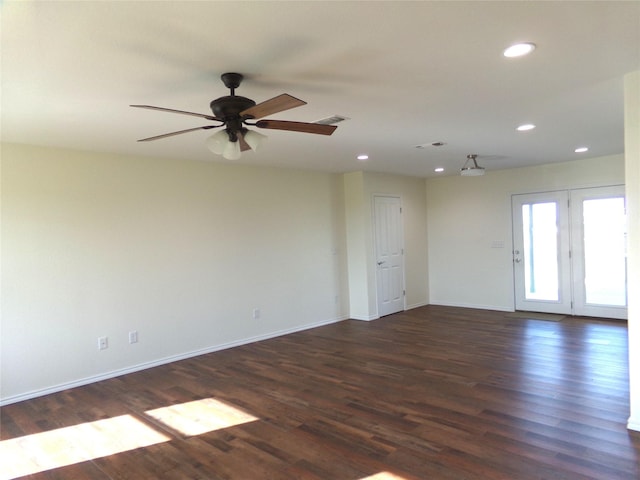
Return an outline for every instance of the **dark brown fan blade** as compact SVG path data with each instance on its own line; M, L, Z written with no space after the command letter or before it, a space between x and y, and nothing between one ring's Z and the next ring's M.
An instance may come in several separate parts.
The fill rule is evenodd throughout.
M215 126L201 126L203 127L198 127L182 130L151 137L146 138L138 140L138 142L142 142L151 141L168 137L181 134L190 132L198 130L205 130L217 127Z
M129 105L132 107L149 109L167 112L176 113L204 118L210 120L223 122L223 120L211 115L196 113L185 111L153 106L147 105Z
M261 128L283 130L326 135L331 135L338 126L331 125L290 121L272 120L259 120L256 124L256 126Z
M282 94L260 103L241 112L240 111L240 116L256 119L262 118L266 116L286 110L304 105L307 103L288 94Z

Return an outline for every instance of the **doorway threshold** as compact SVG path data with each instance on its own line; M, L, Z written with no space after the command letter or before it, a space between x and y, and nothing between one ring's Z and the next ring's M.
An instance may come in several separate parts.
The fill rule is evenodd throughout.
M505 314L505 318L516 318L536 320L553 321L557 322L562 320L566 318L566 315L560 314L555 314L535 312L519 311L511 312Z

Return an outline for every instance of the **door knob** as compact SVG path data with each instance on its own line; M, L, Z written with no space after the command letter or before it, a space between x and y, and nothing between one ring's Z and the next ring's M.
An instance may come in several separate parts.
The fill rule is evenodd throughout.
M384 259L383 261L378 261L377 264L379 266L383 264L384 263L385 263Z

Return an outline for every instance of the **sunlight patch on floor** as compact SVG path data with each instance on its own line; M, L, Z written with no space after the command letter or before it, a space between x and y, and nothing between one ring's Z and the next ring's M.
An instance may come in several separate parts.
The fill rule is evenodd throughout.
M132 415L120 416L0 441L0 480L9 480L90 460L169 441L173 438L169 433L165 434ZM258 418L224 402L211 398L204 399L146 411L145 415L186 436L193 436L258 420Z
M385 471L373 475L361 478L360 480L407 480L406 477L401 476Z
M211 398L204 399L151 410L144 412L149 416L186 436L193 436L258 420L258 418L224 402Z
M66 466L135 449L169 441L169 437L148 426L131 415L115 417L6 440L0 442L0 480L6 480Z

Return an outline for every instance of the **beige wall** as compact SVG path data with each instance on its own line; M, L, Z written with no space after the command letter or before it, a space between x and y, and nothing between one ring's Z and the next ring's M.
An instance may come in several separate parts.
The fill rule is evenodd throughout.
M424 180L419 178L364 172L354 172L345 175L346 224L348 251L348 271L351 313L352 318L367 320L379 319L377 300L375 255L373 237L373 203L375 194L399 196L403 211L402 217L405 252L404 258L405 304L407 309L428 304L428 278L425 188Z
M365 268L372 261L372 194L378 193L400 194L404 205L407 307L428 303L425 188L423 179L372 174L336 175L304 171L141 157L128 157L4 143L2 150L2 268L1 403L11 402L210 351L362 315L369 319L376 317L375 272ZM109 338L109 349L98 352L97 339L103 335ZM128 344L128 332L138 331L139 343ZM253 319L253 308L260 309L260 319Z
M429 303L513 310L510 198L511 194L625 183L625 161L622 155L521 169L488 172L484 177L449 177L425 179L359 172L341 175L140 157L129 157L8 144L2 145L1 391L5 403L181 358L351 317L370 320L377 317L372 219L373 194L400 195L404 212L406 303L408 308ZM627 156L628 196L637 198L637 155ZM109 336L110 349L97 351L97 337ZM126 335L133 329L139 332L140 343L129 346ZM636 393L632 421L639 425ZM252 319L253 308L260 308L262 318ZM504 241L504 248L491 248L494 241ZM630 318L638 315L630 301ZM631 387L637 390L637 371Z
M1 389L3 402L190 355L346 318L349 313L345 260L343 186L339 175L152 158L128 157L16 145L2 145L2 282ZM109 349L98 352L97 337L109 336ZM128 345L128 331L139 331L139 344ZM260 319L253 320L253 308L260 308Z
M605 185L624 184L624 159L622 155L612 156L525 168L490 171L483 177L465 177L457 176L426 179L427 194L430 302L436 304L483 308L510 311L514 309L513 271L512 264L511 194L549 191L562 189ZM504 242L504 248L494 248L495 242Z

